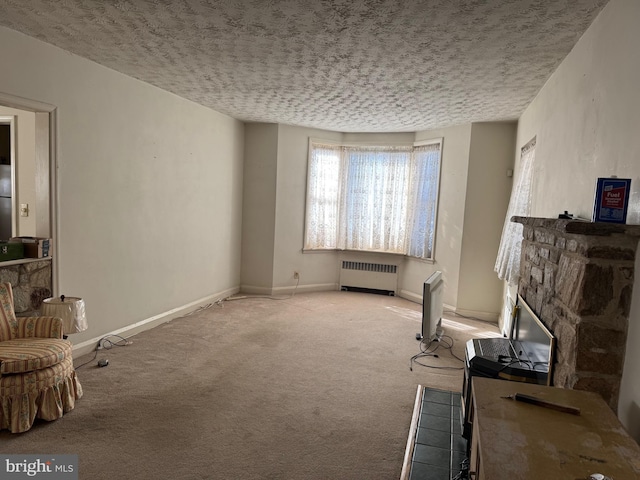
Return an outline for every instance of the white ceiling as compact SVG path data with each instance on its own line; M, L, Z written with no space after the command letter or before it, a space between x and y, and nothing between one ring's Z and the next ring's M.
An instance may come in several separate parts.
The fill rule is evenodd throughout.
M348 132L413 131L473 122L516 119L609 0L135 0L1 0L0 24L244 121L273 122Z

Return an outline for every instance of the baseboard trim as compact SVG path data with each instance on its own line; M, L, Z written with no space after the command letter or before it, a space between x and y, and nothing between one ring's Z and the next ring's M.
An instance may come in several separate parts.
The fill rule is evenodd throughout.
M446 317L446 312L452 312L455 314L466 317L471 317L475 319L497 324L500 314L497 312L486 312L471 310L459 309L445 303L443 306ZM417 294L407 290L400 290L399 296L410 301L420 304L422 304L422 294Z
M422 304L422 294L417 294L413 292L406 290L402 290L402 288L399 292L400 297L413 302L415 303Z
M446 309L450 310L454 313L463 317L470 317L475 319L492 323L498 324L499 314L498 312L486 312L453 308L444 306Z
M78 357L85 355L94 351L98 343L101 339L110 335L117 335L127 338L172 320L183 316L199 308L226 298L235 294L240 290L238 286L202 298L184 305L127 326L101 335L85 341L73 346L73 356Z
M339 285L336 283L329 283L325 284L313 284L293 286L280 287L276 287L272 289L274 294L291 294L295 292L298 293L321 292L322 291L334 291L339 290Z
M241 285L240 290L241 294L256 295L262 295L267 296L293 294L294 292L299 293L303 293L327 291L334 291L339 289L339 285L336 283L328 283L326 284L313 284L293 286L277 287L273 288L267 287L262 287L247 285Z

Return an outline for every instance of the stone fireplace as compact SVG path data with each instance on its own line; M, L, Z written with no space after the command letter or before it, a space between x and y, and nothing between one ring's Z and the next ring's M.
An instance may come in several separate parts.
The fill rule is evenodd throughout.
M512 217L513 222L521 223L524 227L518 292L556 337L556 355L553 370L553 386L598 392L616 411L625 354L628 321L634 278L634 263L640 232L640 226L632 225L597 223L567 219L555 219L524 217Z
M17 316L22 316L37 315L43 300L52 296L52 261L50 257L41 259L27 259L4 262L0 263L0 283L5 282L11 283L14 297L14 308Z

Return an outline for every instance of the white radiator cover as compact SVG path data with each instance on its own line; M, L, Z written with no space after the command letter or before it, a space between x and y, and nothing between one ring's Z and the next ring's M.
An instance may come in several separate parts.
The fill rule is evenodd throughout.
M398 287L398 266L393 264L385 264L344 260L341 261L340 276L340 288L343 289L350 287L380 290L390 291L396 294Z

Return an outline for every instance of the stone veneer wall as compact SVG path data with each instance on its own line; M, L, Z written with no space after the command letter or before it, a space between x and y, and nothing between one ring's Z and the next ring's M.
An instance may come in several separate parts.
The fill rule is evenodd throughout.
M14 296L14 308L17 315L24 314L28 314L39 310L44 299L52 296L52 263L50 259L12 265L4 266L0 263L0 283L8 282L11 283Z
M634 261L640 233L640 226L586 222L577 220L513 217L512 221L523 224L524 228L518 292L556 337L556 359L553 368L553 386L599 392L614 411L616 410L624 362L628 321L634 278Z

